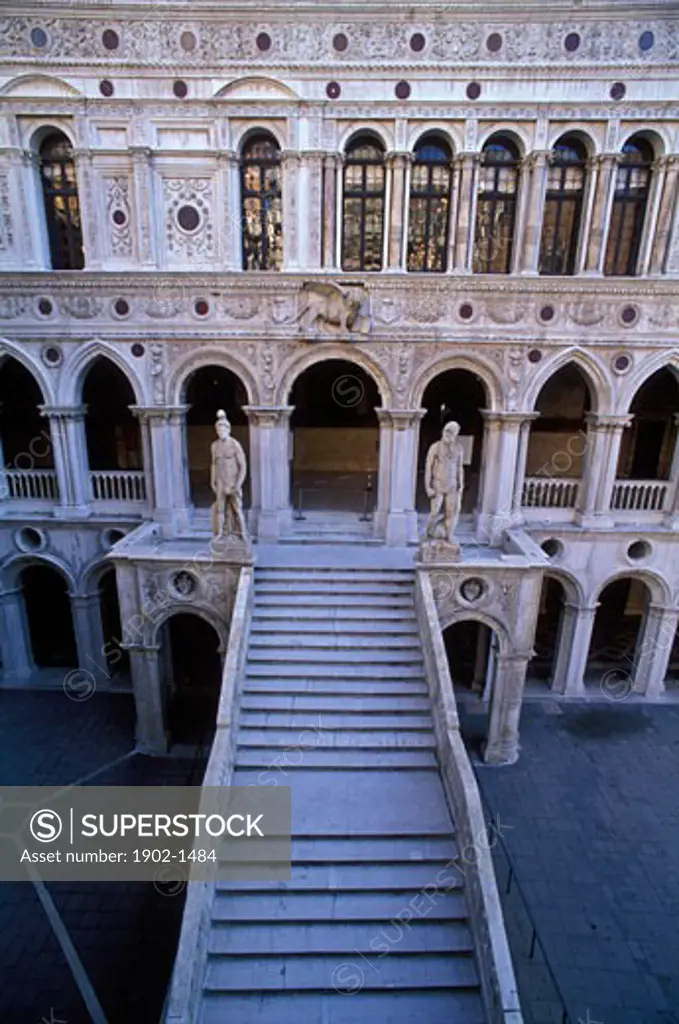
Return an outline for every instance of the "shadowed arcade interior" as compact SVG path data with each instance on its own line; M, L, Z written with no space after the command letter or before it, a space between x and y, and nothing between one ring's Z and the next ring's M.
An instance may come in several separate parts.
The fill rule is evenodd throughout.
M198 614L180 612L170 617L162 626L160 655L166 705L166 727L171 743L195 744L206 747L211 743L215 732L222 671L219 636L213 627Z
M185 390L185 402L190 406L186 418L186 444L190 494L193 504L200 508L210 508L215 498L210 486L210 451L212 442L216 439L215 423L218 410L223 409L231 425L231 434L243 447L249 466L243 488L243 502L246 509L250 504L250 484L249 433L247 416L242 407L247 405L247 392L241 380L231 370L218 366L206 366L199 369L189 377Z

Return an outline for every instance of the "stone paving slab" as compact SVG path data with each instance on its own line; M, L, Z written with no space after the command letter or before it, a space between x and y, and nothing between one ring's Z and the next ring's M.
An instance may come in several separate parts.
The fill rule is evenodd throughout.
M572 1024L679 1024L679 799L676 792L679 773L679 710L669 705L563 703L557 715L538 701L525 703L522 714L520 760L515 766L496 768L475 763L476 774L490 814L503 822L504 845L539 938L567 1006ZM540 960L538 948L533 961L529 958L531 933L512 889L506 895L507 864L500 863L498 873L512 951L515 958L527 1024L548 1024L561 1018L550 1016L544 1000L545 971L529 969ZM481 728L480 718L461 709L463 731L473 754Z

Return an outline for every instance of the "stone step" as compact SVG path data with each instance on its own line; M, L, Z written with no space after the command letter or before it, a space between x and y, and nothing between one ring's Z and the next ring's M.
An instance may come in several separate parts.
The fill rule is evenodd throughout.
M368 666L373 664L382 665L390 663L423 665L423 656L420 646L403 650L393 650L389 648L370 649L358 651L351 648L339 649L331 655L322 649L307 648L302 649L296 648L277 650L264 649L250 643L247 658L248 666L260 663L282 662L288 664L312 665L316 662L338 666L356 664Z
M404 650L421 652L421 643L416 633L409 635L399 632L391 637L381 634L370 636L361 635L351 630L326 631L317 629L306 634L298 631L288 633L277 629L264 632L252 632L249 644L249 652L258 651L263 649L284 651L289 649L309 651L317 649L333 651L357 650L395 652Z
M381 620L337 618L329 615L300 618L266 617L258 613L252 620L250 634L257 641L260 635L281 637L289 635L306 642L308 634L320 637L345 637L350 636L357 639L374 638L374 642L390 644L397 638L414 637L419 641L419 634L416 621L413 616L394 620L390 618Z
M311 992L240 993L236 994L206 993L198 1024L222 1024L226 1021L242 1024L350 1024L477 1024L486 1024L487 1020L479 993L473 990L442 989L438 990L361 991L362 972L369 966L356 955L360 968L357 972L353 963L336 978L337 991L319 993Z
M313 953L339 953L365 950L378 960L380 951L385 955L397 946L400 953L457 953L472 954L473 944L469 928L465 923L457 921L430 921L414 918L408 929L397 922L393 924L383 920L368 922L337 922L333 920L312 922L276 921L273 928L272 923L222 922L211 930L208 941L209 954L227 954L235 956L253 956L258 952L264 957L285 950L286 956Z
M281 785L287 785L286 779L290 779L297 771L312 768L323 771L335 771L339 769L370 771L388 768L392 771L416 770L437 772L439 768L437 759L433 748L389 749L372 749L351 747L341 748L293 747L272 755L271 747L249 747L238 748L235 762L237 767L253 770L258 768L261 785L271 785L274 779Z
M407 680L393 681L374 679L367 681L323 679L308 680L286 679L284 683L248 680L243 689L244 695L269 695L292 696L306 694L311 696L320 695L346 700L348 697L352 702L358 697L369 697L418 696L429 697L428 685L424 682Z
M330 664L320 661L311 665L307 664L259 662L255 661L246 665L246 680L265 679L273 679L280 680L292 678L299 680L332 679L339 681L352 679L373 682L380 680L394 681L401 680L415 680L419 682L426 682L423 665L413 664L364 664Z
M267 891L271 888L282 887L321 889L328 886L357 889L394 888L410 888L416 890L427 885L436 886L436 878L445 879L445 885L451 887L460 885L463 877L453 866L447 866L450 857L418 862L395 862L391 860L354 863L294 863L292 867L291 880L284 882L262 880L254 885L253 891ZM218 882L220 891L239 890L240 882Z
M426 900L426 920L467 920L467 910L462 888L435 887L436 883L430 880L427 896L423 896L420 889L378 887L370 891L333 886L316 891L311 888L290 887L284 891L269 890L265 892L251 888L240 892L218 889L215 894L212 911L212 921L314 921L318 920L359 921L396 918L412 900L424 910L419 900Z
M360 953L350 949L341 953L326 954L313 952L303 955L280 954L263 957L258 953L247 956L210 955L208 960L204 987L206 991L269 991L281 988L283 977L286 991L295 990L333 991L333 978L340 978L340 971L346 968L347 957L352 955L360 960ZM365 968L362 991L370 989L455 988L476 988L480 982L473 958L458 953L405 953L398 950L372 964L374 969Z
M328 711L349 714L413 712L430 713L430 702L427 696L409 696L388 694L380 696L352 696L348 701L346 692L326 695L303 694L299 695L279 694L257 696L249 692L244 692L240 701L240 707L242 711L266 713L285 711L320 713Z
M328 602L309 603L305 605L299 602L292 604L286 602L262 604L255 599L252 621L253 625L260 623L264 624L280 620L294 624L308 622L312 626L317 621L322 626L325 622L342 627L346 625L356 629L366 623L374 623L377 628L393 625L395 629L407 624L417 629L417 622L413 607L392 607L374 604L368 606L354 604L332 605L329 598ZM370 608L370 618L366 620L366 607Z
M260 608L277 607L311 607L319 605L329 609L350 607L367 609L378 608L403 608L414 609L414 600L411 594L386 594L382 591L373 595L358 591L351 593L344 593L333 590L317 593L300 591L295 593L282 591L256 593L254 600L255 614Z
M371 732L379 731L404 732L425 730L432 731L432 719L428 710L419 713L406 710L399 713L382 709L370 712L355 710L311 712L300 709L263 712L243 709L238 726L242 729L268 729L272 730L289 729L315 729L321 735L327 732L341 732L345 730Z
M346 863L383 861L416 862L439 860L447 861L457 853L455 833L450 832L429 834L407 833L397 833L391 834L377 833L351 834L347 835L295 834L291 837L292 861Z
M385 569L344 566L344 567L315 565L302 567L266 566L256 566L255 571L255 581L257 585L261 581L297 579L328 581L331 585L338 580L346 580L362 582L400 582L414 585L414 574L412 570L400 569Z
M354 596L360 595L369 596L404 596L412 598L414 586L411 580L386 582L367 580L318 580L300 577L288 579L256 582L255 591L260 595L283 594L328 594Z
M357 749L368 748L373 750L415 748L436 749L435 735L431 727L405 730L397 734L392 728L387 730L346 728L331 730L324 727L319 730L316 726L304 728L298 725L287 729L282 727L262 728L243 728L238 732L237 749L253 747L272 750L272 759L280 748L300 749Z

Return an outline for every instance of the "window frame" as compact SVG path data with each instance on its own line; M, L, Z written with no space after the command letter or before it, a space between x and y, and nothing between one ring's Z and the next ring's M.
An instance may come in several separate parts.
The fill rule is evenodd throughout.
M578 138L571 135L564 135L557 140L552 148L549 158L548 175L543 211L538 269L541 276L571 276L575 274L583 222L584 203L587 187L587 169L588 155L584 143ZM572 219L572 228L562 269L554 269L561 225L567 206L572 203L576 204ZM554 225L549 252L545 253L545 228L549 203L556 206ZM580 187L576 190L566 189L568 171L576 167L580 173ZM549 188L549 175L553 167L560 171L558 188ZM575 160L562 156L565 151L576 152L581 151ZM550 269L543 269L546 261Z
M448 269L448 253L451 227L450 223L453 185L453 150L446 140L437 135L427 135L418 140L413 150L408 199L408 233L406 241L406 270L411 273L446 273ZM413 211L413 200L422 200L424 207L424 267L411 267L411 259L415 242L412 232L414 222ZM441 243L437 248L439 266L431 266L429 247L434 227L437 206L445 211L445 226ZM448 177L447 186L444 192L437 190L433 184L435 168L445 167ZM417 188L414 184L413 170L418 166L427 168L427 179L425 188ZM442 159L418 159L418 152L431 146L439 147L443 155Z
M82 216L75 159L71 140L61 129L49 127L42 136L36 148L36 156L41 190L51 270L84 270L85 262ZM51 142L55 150L60 146L68 152L62 156L46 155L45 149ZM51 176L45 173L46 166L59 168L58 173Z
M276 138L265 129L250 134L242 143L239 160L242 269L247 272L277 272L283 269L284 252L283 247L284 232L283 217L283 190L281 148ZM251 235L248 230L248 217L246 213L246 202L253 199L258 203L259 236ZM280 255L276 258L276 250L272 251L269 241L269 223L277 200L279 205L280 215L278 221L273 220L274 236L280 237ZM248 155L248 150L259 144L268 143L276 156ZM247 185L247 170L251 167L259 168L259 187L255 190ZM278 169L276 189L267 189L262 184L266 179L266 172L274 167ZM248 256L259 253L259 265L248 265ZM248 248L249 238L255 243Z
M497 133L484 143L480 158L480 168L493 167L493 188L483 190L477 188L474 228L473 272L483 274L511 274L516 244L515 234L517 223L517 210L521 171L521 156L517 145L510 137ZM489 204L491 212L490 222L494 218L496 210L501 210L506 204L509 208L510 227L507 233L509 244L504 269L493 269L492 267L495 232L489 232L486 245L487 253L482 261L479 253L479 212L482 204ZM509 168L513 171L514 185L512 192L500 190L499 185L502 168ZM488 154L498 151L500 147L509 155L510 159L500 159L488 160ZM478 268L483 261L484 265L483 269Z
M384 268L385 260L384 256L387 172L385 148L381 140L373 135L360 134L353 137L345 146L342 179L342 226L340 262L342 271L366 273L381 272ZM379 266L366 267L366 217L367 203L374 200L379 200L381 210L379 240ZM347 225L350 219L347 214L347 202L356 200L360 203L359 228L359 266L347 266ZM360 187L348 192L347 181L347 170L351 167L362 167ZM381 167L381 188L373 190L367 188L367 172L369 167ZM364 146L371 146L378 150L381 157L379 161L375 158L351 156Z
M645 139L636 134L626 141L617 160L613 197L609 216L608 235L604 257L603 272L605 276L625 276L632 277L637 275L651 190L654 158L653 146ZM641 195L636 195L631 188L631 179L638 170L645 170L645 182ZM627 254L621 253L626 226L630 226L628 211L631 211L631 242ZM625 156L632 153L626 147L633 147L639 155L637 160L625 160ZM623 177L623 189L618 187Z

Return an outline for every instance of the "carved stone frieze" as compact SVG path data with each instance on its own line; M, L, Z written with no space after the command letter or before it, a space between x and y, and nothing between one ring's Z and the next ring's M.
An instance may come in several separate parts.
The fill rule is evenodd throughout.
M0 252L7 251L13 247L14 240L13 235L13 228L10 208L9 189L9 181L7 175L0 175Z
M208 177L193 177L189 178L163 178L163 193L165 204L165 235L168 252L173 258L206 260L213 259L216 255L216 243L213 219L214 200L212 179Z
M107 215L108 241L110 254L115 257L128 257L132 255L133 247L131 226L130 179L122 174L105 178L106 211Z

